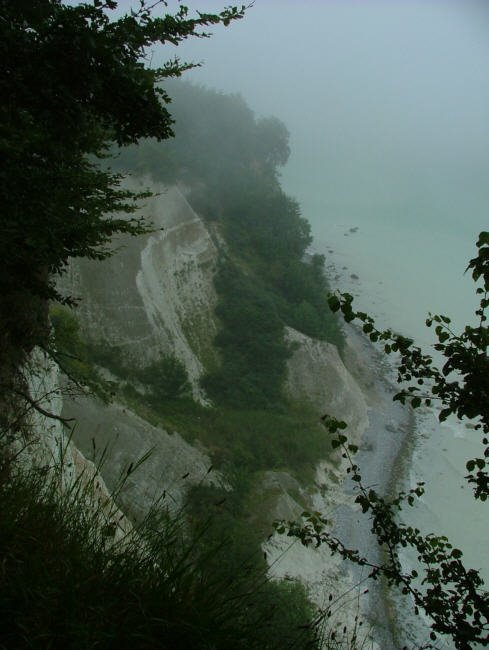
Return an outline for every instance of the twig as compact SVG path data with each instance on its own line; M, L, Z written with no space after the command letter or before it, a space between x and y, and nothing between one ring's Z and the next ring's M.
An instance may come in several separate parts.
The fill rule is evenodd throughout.
M69 426L69 423L74 421L74 418L64 418L49 411L43 408L31 397L20 390L14 389L14 393L18 395L31 405L34 409L49 419L53 419L59 421L65 425L65 426Z

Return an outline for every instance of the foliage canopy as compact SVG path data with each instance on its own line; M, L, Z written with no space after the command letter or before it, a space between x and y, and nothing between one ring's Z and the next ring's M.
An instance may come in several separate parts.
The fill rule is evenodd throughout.
M220 23L226 24L244 14L244 7L224 9L220 14L197 13L195 17L189 17L188 8L182 5L174 15L154 16L156 8L165 8L167 3L161 0L150 5L143 0L138 10L111 21L111 12L117 8L117 2L96 0L74 6L65 5L59 0L35 0L16 2L0 0L0 91L3 99L0 109L0 147L3 163L0 179L0 194L3 212L0 252L2 259L0 293L22 288L45 298L60 298L51 275L64 270L69 257L81 256L100 259L110 254L110 239L114 233L140 234L150 225L132 217L138 195L121 190L119 176L99 166L97 159L105 155L112 140L123 146L150 136L162 141L173 135L172 120L166 106L171 99L159 82L177 76L192 66L175 58L154 69L143 58L152 44L176 45L186 38L207 36L203 28Z

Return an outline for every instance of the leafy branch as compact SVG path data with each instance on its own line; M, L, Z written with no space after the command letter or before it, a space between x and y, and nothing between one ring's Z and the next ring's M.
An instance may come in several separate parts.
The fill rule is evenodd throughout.
M412 596L416 615L422 611L432 619L431 641L435 641L438 633L450 635L458 650L470 650L475 642L485 646L489 645L489 594L481 589L484 583L478 572L465 567L462 561L463 554L461 550L453 547L445 536L422 535L419 529L397 521L398 514L406 503L411 507L424 492L424 483L418 483L416 487L406 492L400 492L394 499L385 499L372 489L363 484L359 468L353 459L358 447L348 443L346 435L337 432L346 428L346 423L324 415L323 422L329 432L334 435L331 446L339 449L348 466L347 471L356 485L357 494L355 501L361 508L363 513L371 516L371 530L383 551L384 563L379 563L362 556L358 550L349 548L331 532L331 523L318 512L303 512L301 521L276 523L275 528L278 533L299 539L303 545L317 547L327 545L333 554L338 554L344 559L369 569L369 577L375 579L384 578L388 585L400 587L403 594ZM407 572L403 569L399 555L400 550L407 547L414 549L421 569Z
M474 281L483 284L475 289L479 298L479 305L475 313L478 321L476 325L466 325L460 334L455 333L447 316L430 314L426 321L428 328L433 326L437 340L433 347L444 359L441 369L435 366L431 356L423 353L420 347L415 345L413 340L387 329L379 330L375 325L374 319L366 313L353 310L353 298L349 293L329 295L329 305L333 312L341 312L346 322L360 321L363 331L375 343L382 343L385 354L398 353L397 380L399 384L410 383L393 397L404 405L407 401L414 409L423 405L430 406L436 401L442 406L438 416L441 423L453 414L459 419L475 420L475 430L482 430L483 455L467 462L467 480L474 488L474 497L485 502L489 495L489 474L487 470L489 451L489 362L488 354L489 338L486 312L489 302L489 232L481 232L477 243L478 253L469 263L466 270L470 270Z
M383 551L383 562L378 563L360 555L357 550L348 548L330 532L329 522L318 512L304 512L300 522L276 523L276 531L299 539L305 546L326 544L332 552L361 566L369 568L371 579L383 577L390 586L395 585L412 598L416 615L422 610L432 621L431 639L435 641L438 633L450 635L457 650L470 650L474 644L489 646L489 593L483 589L484 581L476 570L464 567L462 550L453 547L445 536L422 535L419 529L399 521L399 513L405 505L412 506L425 491L422 482L407 492L401 492L394 498L388 500L363 484L359 468L354 459L357 448L349 443L343 432L347 424L325 415L322 421L332 437L332 446L340 450L347 465L357 493L355 500L365 514L370 515L371 529ZM329 296L329 304L333 312L341 312L346 322L359 321L372 343L381 343L386 354L398 353L397 382L406 385L393 398L416 409L423 404L430 407L435 399L441 406L438 419L443 422L450 416L475 420L475 430L482 430L483 457L469 460L466 465L468 482L474 486L474 498L486 501L489 494L489 475L487 471L489 420L489 361L487 353L489 342L486 311L489 305L489 232L481 232L477 242L477 255L470 261L466 270L471 272L479 299L476 325L466 325L461 333L455 333L448 316L429 314L426 325L434 328L437 341L433 346L443 359L441 368L410 339L390 330L378 330L371 315L353 309L353 297L349 294L334 294ZM398 554L402 548L412 548L416 553L420 570L404 571Z

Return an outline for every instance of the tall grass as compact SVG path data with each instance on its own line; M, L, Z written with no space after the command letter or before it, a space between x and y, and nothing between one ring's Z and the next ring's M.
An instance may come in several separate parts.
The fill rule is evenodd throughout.
M294 597L293 589L269 582L263 573L246 563L237 566L233 574L219 568L227 542L209 538L209 526L201 526L191 533L183 517L173 521L162 507L156 507L139 527L118 541L113 538L114 531L100 511L101 503L86 507L94 491L90 481L77 481L60 493L59 473L46 468L19 471L2 448L0 457L0 648L42 648L85 649L89 648L194 649L275 649L316 647L316 634L309 624L311 612L304 609L304 599Z

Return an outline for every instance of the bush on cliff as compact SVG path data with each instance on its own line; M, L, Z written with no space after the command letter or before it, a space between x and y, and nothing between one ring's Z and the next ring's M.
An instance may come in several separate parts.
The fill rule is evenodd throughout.
M191 387L186 369L185 364L173 355L164 355L163 357L137 372L137 378L149 388L152 401L156 401L168 399L175 399L188 396L191 391Z

